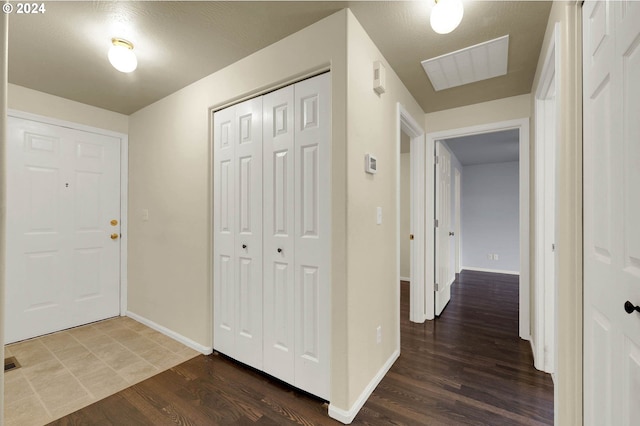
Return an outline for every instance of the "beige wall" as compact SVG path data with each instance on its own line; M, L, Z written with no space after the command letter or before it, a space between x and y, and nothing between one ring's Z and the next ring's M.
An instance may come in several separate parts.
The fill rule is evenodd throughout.
M6 169L5 164L6 133L7 85L8 41L8 14L3 13L0 17L0 55L2 58L0 68L0 235L6 235L5 230L5 173ZM0 240L0 359L4 359L4 303L5 275L4 271L5 259L5 242L3 237ZM0 374L0 426L4 424L3 416L4 410L4 369Z
M352 373L347 371L347 353L354 344L347 339L346 230L346 11L341 11L173 94L133 114L129 123L129 158L130 164L129 187L129 310L205 346L212 346L212 311L211 184L210 108L251 96L317 71L330 68L332 72L332 271L331 403L342 409L349 409L347 394ZM149 209L149 221L142 221L141 213L143 209Z
M521 95L457 108L425 114L425 126L428 133L461 128L497 122L529 117L531 112L531 97L529 94Z
M410 233L410 176L410 153L402 153L400 163L400 175L401 179L400 188L400 270L400 276L406 278L410 278L410 240L407 238Z
M531 108L532 114L531 137L531 172L535 171L535 95L537 91L546 53L551 41L555 24L560 23L560 60L559 81L561 85L557 99L559 112L558 125L557 176L556 185L560 193L557 199L556 227L557 251L556 273L557 279L557 326L556 393L556 424L567 425L582 425L582 239L582 167L582 111L581 22L580 7L574 2L560 2L553 2L532 89ZM534 179L532 179L531 196L531 218L535 218ZM532 219L531 240L533 244L534 223ZM535 252L532 246L531 263L533 266ZM532 317L532 325L536 323ZM532 274L532 284L535 278Z
M397 244L396 181L398 154L397 139L399 130L397 120L397 102L401 103L416 120L421 120L424 113L412 97L353 15L349 11L347 25L348 81L347 114L347 206L348 318L349 358L348 362L349 382L349 405L353 404L373 378L398 348L399 336L399 307L396 299L397 283ZM382 61L386 68L386 93L379 96L372 90L373 64L377 60ZM378 172L374 175L365 173L363 164L366 152L378 156ZM383 221L381 225L376 225L376 210L378 206L382 207ZM382 326L382 344L376 344L376 330L378 326Z
M72 122L93 127L128 134L128 116L41 92L12 84L8 84L8 108L16 110Z

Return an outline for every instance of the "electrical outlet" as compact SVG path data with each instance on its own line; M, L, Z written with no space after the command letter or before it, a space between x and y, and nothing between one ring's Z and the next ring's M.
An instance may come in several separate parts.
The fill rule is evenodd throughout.
M495 260L499 260L499 256L498 254L494 254L493 259Z
M143 222L144 221L148 221L149 219L149 210L147 209L143 209L141 214Z
M382 331L381 326L378 326L376 330L376 340L377 344L380 344L382 341Z
M493 254L488 254L487 256L488 260L493 260Z

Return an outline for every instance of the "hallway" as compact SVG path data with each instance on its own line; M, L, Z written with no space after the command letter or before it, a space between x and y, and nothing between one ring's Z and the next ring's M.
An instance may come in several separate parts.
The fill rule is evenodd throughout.
M464 271L452 289L452 299L438 320L419 325L408 322L409 289L407 284L402 284L402 354L355 419L353 424L385 424L408 425L422 424L527 425L553 425L553 386L550 376L534 369L529 343L518 338L518 276ZM184 424L339 424L326 416L326 408L322 402L222 356L205 356L201 355L54 423L59 425L92 423L109 424L173 424L177 418Z
M484 424L488 425L509 424L553 424L553 385L551 375L535 370L529 342L520 339L518 335L518 276L470 271L463 271L452 287L451 301L438 319L420 325L408 322L409 294L408 282L402 284L401 355L377 388L354 422L392 421L396 424Z

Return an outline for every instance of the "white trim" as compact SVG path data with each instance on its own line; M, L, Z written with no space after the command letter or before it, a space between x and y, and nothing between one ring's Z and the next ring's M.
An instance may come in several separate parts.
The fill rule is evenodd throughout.
M411 189L410 201L411 207L411 228L410 232L414 234L414 238L410 253L410 321L420 323L426 320L425 297L424 293L425 271L424 257L426 236L425 232L424 219L425 214L424 209L425 202L424 197L424 175L426 156L424 152L424 131L418 123L401 104L397 102L396 178L396 252L397 277L400 279L400 216L401 209L400 202L400 180L401 132L405 132L410 138L411 176L410 175ZM397 323L398 335L397 350L400 351L400 287L397 286L396 303L398 311L397 316ZM415 203L419 203L417 209Z
M410 282L411 281L409 277L402 277L401 275L400 280L402 281L406 281Z
M518 119L430 133L426 134L426 152L434 152L435 141L444 139L492 132L517 128L519 132L520 149L519 168L519 177L520 185L519 189L520 255L519 308L519 336L524 339L530 335L530 319L529 246L529 178L529 163L530 159L529 144L529 117ZM434 224L434 184L434 162L426 161L426 176L428 180L426 187L426 224ZM425 288L427 310L429 314L429 306L433 305L434 297L435 272L433 262L429 261L426 265ZM427 244L426 259L434 259L433 244ZM427 319L434 319L433 315L427 315ZM429 241L433 241L433 234L431 234ZM432 226L427 229L434 230Z
M128 213L128 154L129 150L128 143L128 136L124 135L121 138L121 161L120 168L121 172L120 187L121 206L120 213L120 232L121 236L120 247L120 312L123 317L127 311L128 305Z
M120 231L121 235L120 248L120 315L124 316L127 309L128 281L128 213L128 135L126 134L73 122L26 112L12 109L8 109L7 115L16 118L29 120L46 124L108 136L120 139Z
M521 272L508 270L492 269L487 268L471 267L464 266L460 269L464 270L481 272L496 273L514 275L520 275L520 273Z
M400 352L397 349L390 357L372 379L356 400L352 406L347 410L339 408L330 403L328 411L329 417L330 417L344 424L350 424L378 385L390 369L394 363L400 356Z
M550 192L547 187L547 179L551 177L548 172L548 162L555 163L556 145L559 140L558 134L559 112L558 107L562 81L558 78L560 69L560 23L555 23L553 34L546 52L539 85L535 95L535 206L534 265L536 278L533 284L533 304L535 315L535 326L532 338L536 343L537 353L534 353L534 367L551 374L555 369L556 350L555 337L557 328L555 322L556 299L555 259L550 259L548 251L552 242L548 239L550 229L555 233L556 200L556 187ZM549 332L549 327L553 327L553 331ZM549 275L553 275L553 279L549 279ZM552 137L548 131L553 131ZM555 176L552 182L555 186ZM550 113L554 114L552 119Z
M182 335L156 323L142 316L127 310L126 316L131 318L147 326L152 329L157 331L205 355L210 355L213 351L212 347L204 346Z

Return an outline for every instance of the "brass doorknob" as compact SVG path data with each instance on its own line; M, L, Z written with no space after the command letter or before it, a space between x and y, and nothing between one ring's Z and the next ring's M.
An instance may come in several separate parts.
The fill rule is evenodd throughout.
M114 233L112 233L110 237L113 241L114 240L118 239L119 235L120 234Z

